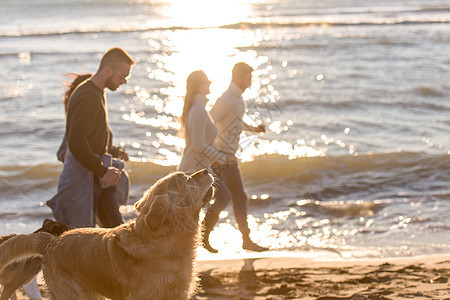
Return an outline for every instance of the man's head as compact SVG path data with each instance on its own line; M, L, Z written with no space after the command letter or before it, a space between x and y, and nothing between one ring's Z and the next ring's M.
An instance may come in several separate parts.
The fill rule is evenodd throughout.
M130 55L124 50L120 48L110 48L103 56L97 73L101 73L104 78L105 87L113 91L117 89L120 85L126 83L129 76L130 70L132 65L134 65L134 62Z
M253 68L247 64L243 62L240 62L234 65L232 72L232 82L233 82L241 88L242 92L244 92L247 88L251 86L251 84Z

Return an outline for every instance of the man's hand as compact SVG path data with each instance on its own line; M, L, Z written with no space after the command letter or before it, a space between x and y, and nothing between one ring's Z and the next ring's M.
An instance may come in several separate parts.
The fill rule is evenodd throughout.
M108 167L108 169L107 171L101 179L107 183L112 186L116 185L119 180L121 176L121 172L119 169L112 167Z
M255 132L258 133L264 133L266 131L265 126L264 124L261 124L256 127L255 128Z

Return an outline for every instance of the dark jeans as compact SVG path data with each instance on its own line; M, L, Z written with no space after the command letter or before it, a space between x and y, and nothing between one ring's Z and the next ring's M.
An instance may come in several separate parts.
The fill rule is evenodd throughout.
M108 228L112 228L124 223L119 209L120 206L117 200L116 193L116 187L112 186L102 189L100 185L98 177L94 175L94 213L98 218L101 227Z
M248 199L244 189L241 172L237 162L236 163L224 166L217 167L213 167L213 171L218 178L216 180L216 186L217 188L214 202L210 208L209 211L218 215L226 207L231 199L233 206L234 214L240 230L243 235L249 235L249 230L247 220L247 209Z

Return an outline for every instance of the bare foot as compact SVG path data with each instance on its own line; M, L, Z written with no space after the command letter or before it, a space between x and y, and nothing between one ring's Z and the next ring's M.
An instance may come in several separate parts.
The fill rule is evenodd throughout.
M243 243L243 249L257 252L261 252L269 250L268 248L260 246L256 244L250 240L244 240Z

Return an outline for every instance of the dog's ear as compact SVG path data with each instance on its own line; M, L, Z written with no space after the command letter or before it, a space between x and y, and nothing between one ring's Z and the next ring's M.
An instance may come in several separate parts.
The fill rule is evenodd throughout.
M168 195L157 195L151 205L150 209L145 218L147 226L148 226L151 231L154 231L161 227L166 218L167 213L169 208L168 197Z

